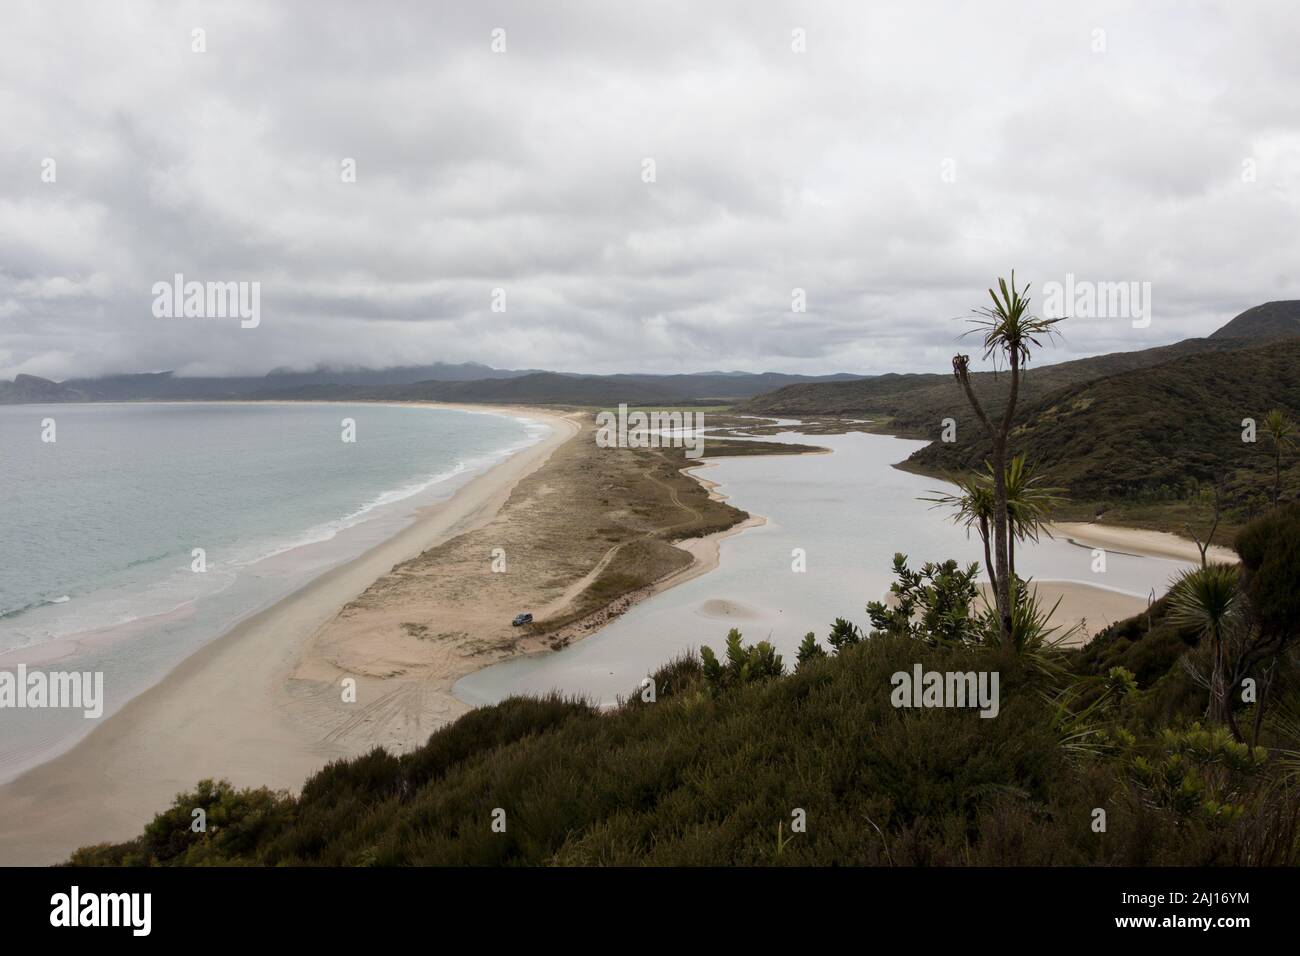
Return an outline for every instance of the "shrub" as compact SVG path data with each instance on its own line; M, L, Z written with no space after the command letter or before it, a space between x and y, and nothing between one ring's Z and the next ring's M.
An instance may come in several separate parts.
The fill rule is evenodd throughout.
M900 636L908 636L935 644L959 644L980 640L980 623L971 611L979 591L975 582L980 570L975 563L962 570L953 559L938 563L928 562L916 573L908 567L907 556L900 553L894 556L893 568L896 579L890 589L895 598L893 608L875 600L867 605L867 612L875 629L880 632Z
M726 665L721 664L712 650L708 646L701 647L702 672L711 689L716 693L727 688L778 677L784 675L784 666L781 657L769 642L761 641L750 647L743 647L741 633L734 628L729 631L726 641Z

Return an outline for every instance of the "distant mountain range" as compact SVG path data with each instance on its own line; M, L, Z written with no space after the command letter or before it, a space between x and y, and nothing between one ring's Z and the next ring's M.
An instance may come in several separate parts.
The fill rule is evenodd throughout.
M435 365L374 369L323 369L307 372L275 370L263 377L178 377L169 372L145 373L56 381L22 374L10 382L0 381L0 404L123 401L251 400L426 400L491 403L496 402L550 404L668 403L742 400L793 384L853 381L858 377L846 374L810 376L775 373L717 372L663 375L645 374L589 375L533 370L503 370L475 363Z
M588 375L531 369L507 371L476 363L430 365L376 369L275 370L261 377L193 378L162 372L73 379L62 382L21 374L11 382L0 381L0 404L117 401L217 400L424 400L457 402L585 405L735 402L739 410L763 415L876 417L887 421L888 430L907 437L936 438L944 418L956 418L962 435L975 423L950 373L814 376L726 371L666 375L646 374ZM1250 346L1300 337L1300 301L1270 302L1245 311L1210 336L1154 348L1031 367L1022 385L1022 409L1060 390L1127 373L1150 369L1191 356L1230 353ZM990 371L972 375L973 387L992 412L1000 409L1006 383ZM945 461L958 451L950 447Z

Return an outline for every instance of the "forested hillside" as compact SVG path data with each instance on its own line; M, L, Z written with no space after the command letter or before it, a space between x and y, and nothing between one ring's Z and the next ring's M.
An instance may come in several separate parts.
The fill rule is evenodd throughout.
M1268 410L1279 406L1300 419L1300 338L1285 342L1212 354L1193 355L1150 368L1123 373L1061 389L1023 404L1013 436L1030 459L1048 468L1055 483L1065 486L1072 498L1087 500L1130 498L1162 500L1184 495L1190 483L1212 483L1222 474L1231 500L1242 502L1269 494L1273 479L1273 454L1267 439L1257 433L1255 443L1243 441L1243 419L1252 418L1259 424ZM939 473L980 467L989 453L989 441L973 421L960 429L955 443L935 442L914 454L908 463L924 471ZM1300 491L1300 456L1288 456L1283 473L1284 497Z

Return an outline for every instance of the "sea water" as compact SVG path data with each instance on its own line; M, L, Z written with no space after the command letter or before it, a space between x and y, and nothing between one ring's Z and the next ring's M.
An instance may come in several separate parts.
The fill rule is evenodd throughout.
M446 498L477 473L542 437L548 425L513 416L417 406L319 403L127 403L0 406L0 670L22 663L77 672L104 672L106 716L230 626L406 527L418 508ZM0 708L0 781L9 778L93 728L80 715Z

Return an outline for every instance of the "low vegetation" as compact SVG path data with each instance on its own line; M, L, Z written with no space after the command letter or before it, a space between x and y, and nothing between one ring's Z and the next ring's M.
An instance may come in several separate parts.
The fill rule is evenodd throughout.
M1056 666L1045 668L1030 653L1007 659L1000 645L996 615L977 616L951 643L916 634L876 632L864 637L846 622L837 622L829 650L810 637L793 671L763 642L747 648L734 630L722 655L683 656L655 674L653 700L639 687L613 712L562 697L514 698L477 710L434 734L423 748L399 757L381 750L322 769L297 796L206 781L178 798L133 841L78 850L73 865L820 865L1294 865L1300 862L1300 782L1295 779L1297 741L1284 720L1265 720L1257 743L1237 741L1225 726L1205 723L1207 695L1180 661L1201 649L1196 629L1179 631L1158 608L1153 622L1124 622L1082 653L1060 652L1031 641ZM956 707L898 708L890 701L894 676L919 666L930 672L1000 671L1001 710L993 720ZM1275 687L1297 679L1293 649L1274 663ZM958 568L940 571L955 593L964 593ZM1257 705L1236 703L1241 723L1251 723ZM206 829L194 831L195 809L206 811ZM928 607L951 606L946 598L928 595ZM1270 550L1261 562L1291 560Z

